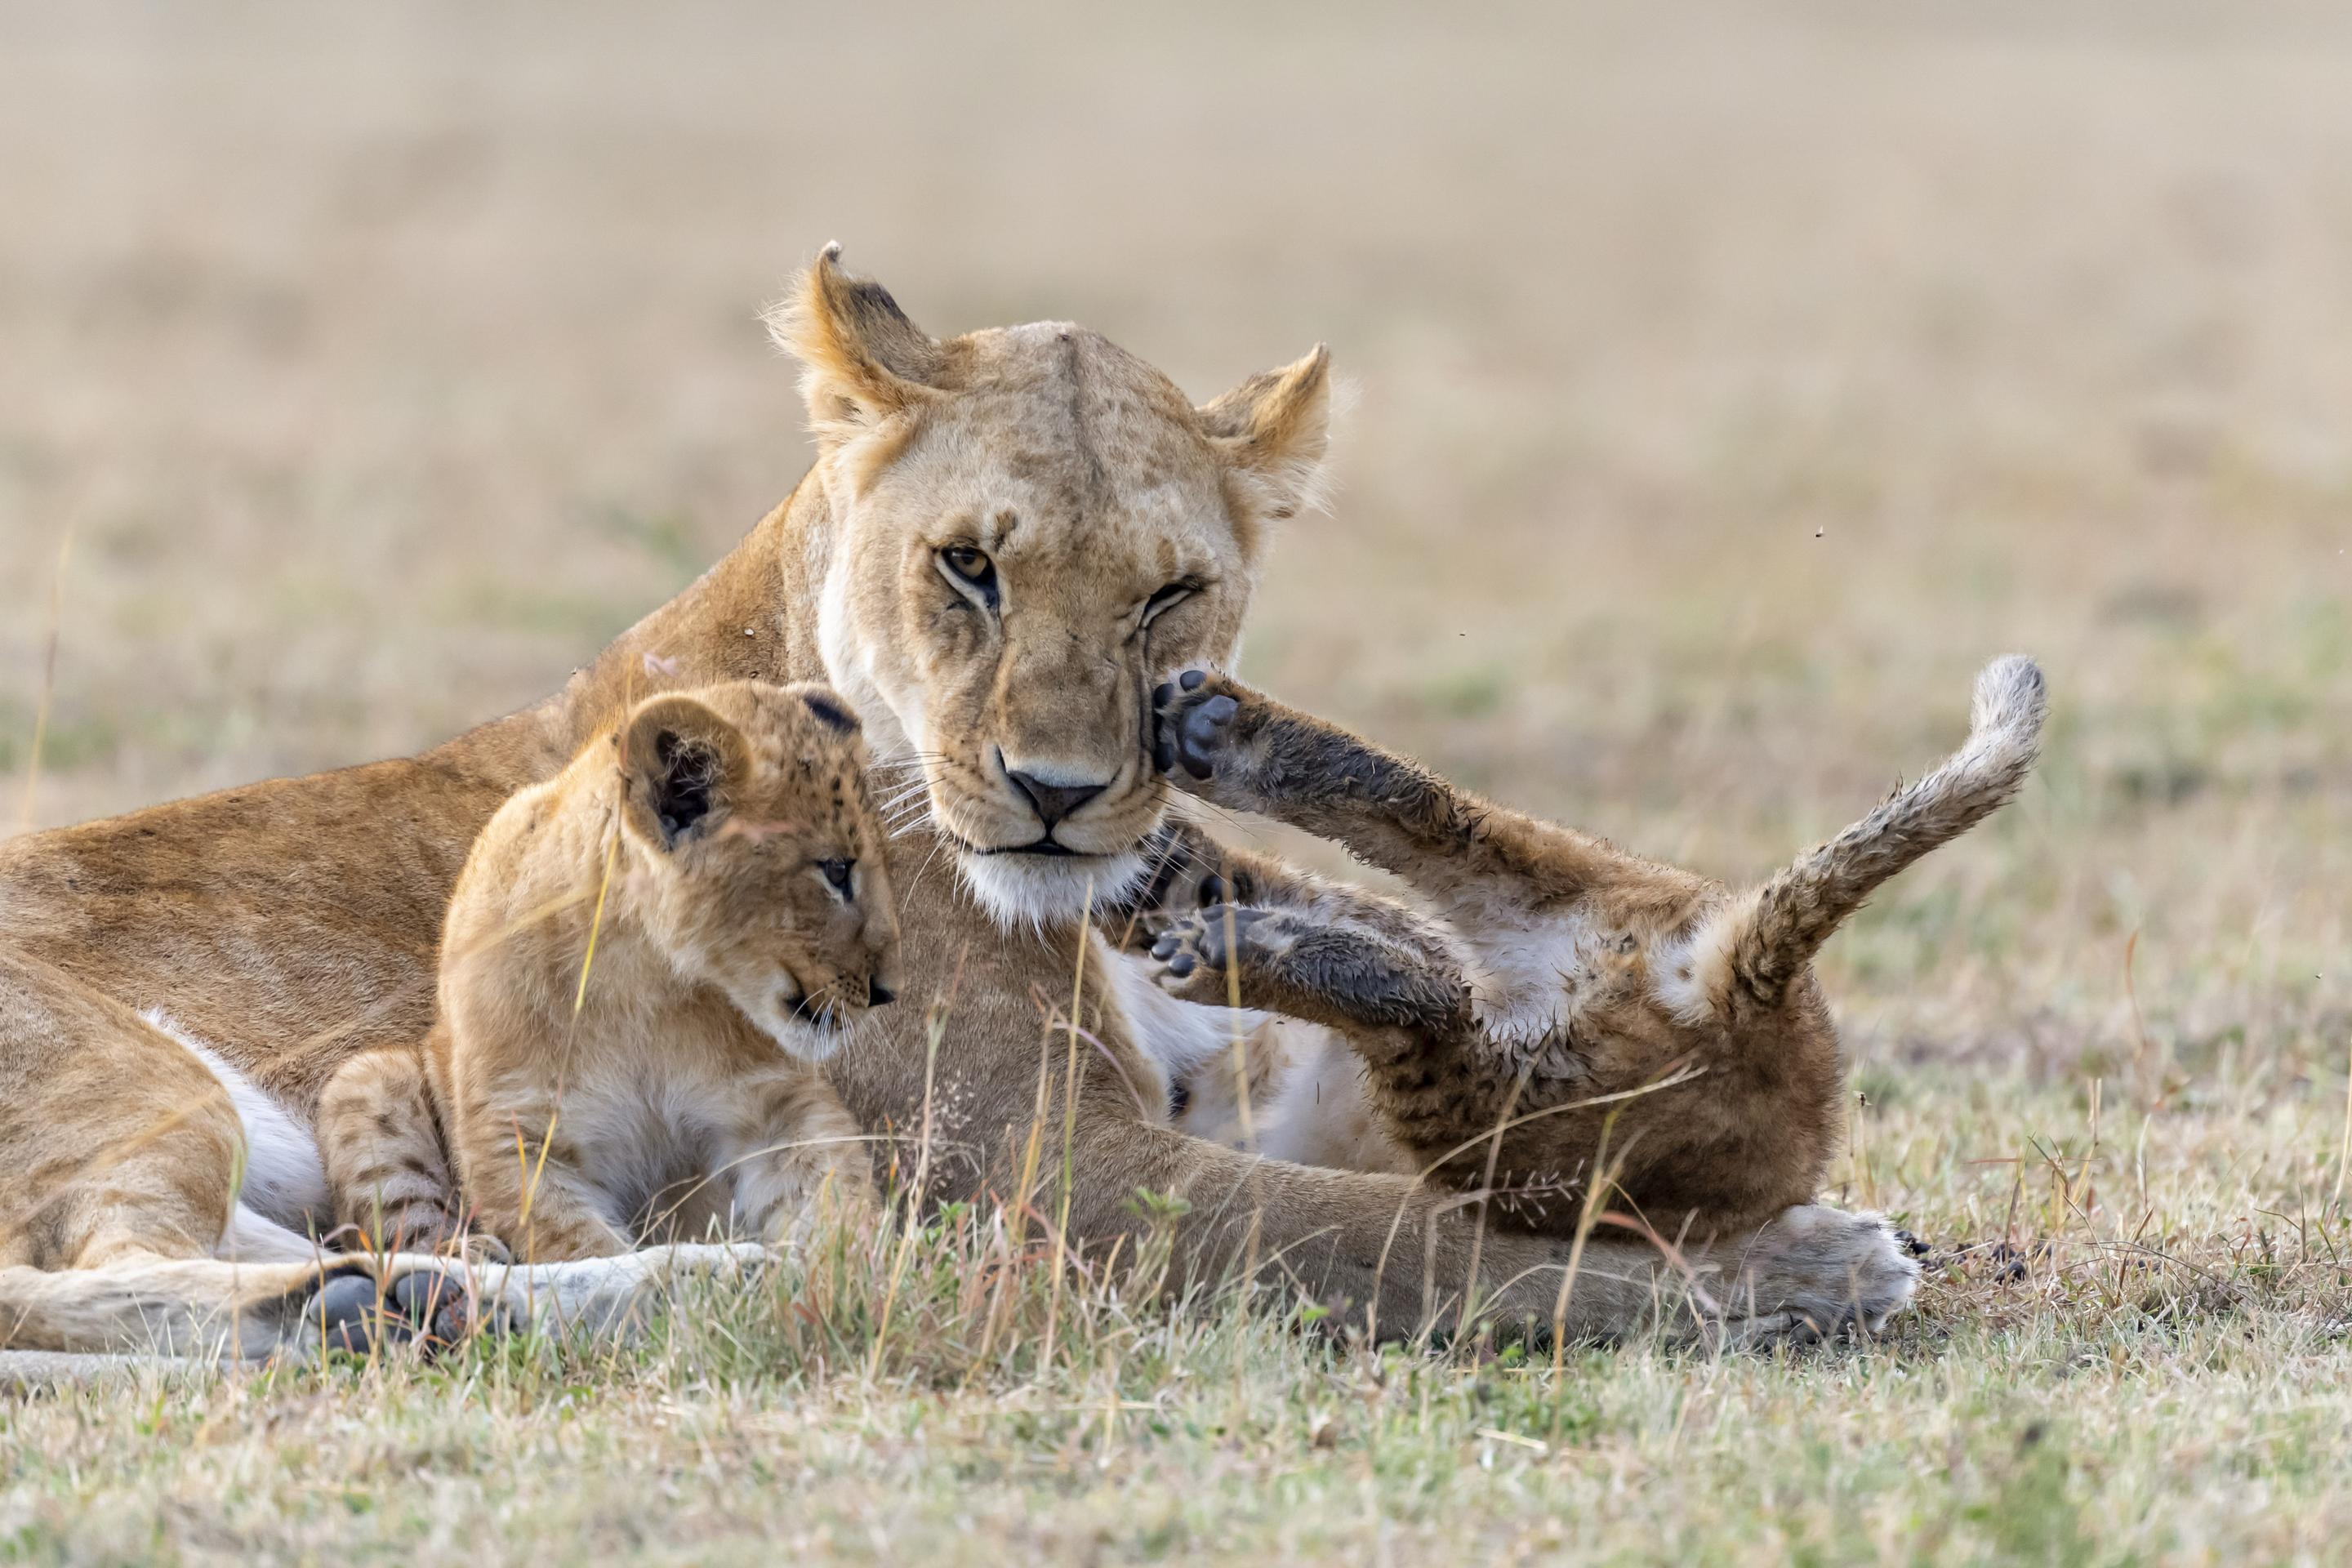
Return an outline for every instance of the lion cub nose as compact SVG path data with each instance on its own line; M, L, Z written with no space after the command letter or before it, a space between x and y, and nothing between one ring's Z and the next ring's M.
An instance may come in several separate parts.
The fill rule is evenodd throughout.
M1053 784L1026 773L1008 770L1008 776L1016 788L1027 797L1045 827L1049 830L1105 791L1107 784Z

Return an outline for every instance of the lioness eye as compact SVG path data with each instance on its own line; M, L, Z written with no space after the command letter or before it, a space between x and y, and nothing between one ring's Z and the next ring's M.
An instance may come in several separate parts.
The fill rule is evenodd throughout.
M817 868L834 889L845 900L852 897L852 877L855 861L845 858L817 861Z
M1161 614L1193 595L1198 590L1199 584L1191 579L1169 583L1152 594L1146 603L1141 616L1141 625L1148 626Z
M978 595L984 604L992 608L997 602L997 579L993 564L983 552L967 543L944 547L938 555L944 572L956 583Z

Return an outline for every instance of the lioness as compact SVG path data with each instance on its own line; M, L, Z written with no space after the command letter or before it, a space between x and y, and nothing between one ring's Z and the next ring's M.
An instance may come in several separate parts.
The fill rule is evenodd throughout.
M878 763L919 784L888 857L902 902L906 987L826 1072L869 1133L924 1125L928 1016L942 1014L932 1196L1011 1195L1041 1093L1058 1130L1066 1072L1074 1074L1067 1212L1074 1244L1102 1250L1139 1228L1138 1188L1185 1198L1174 1276L1209 1279L1244 1263L1399 1332L1471 1289L1480 1311L1610 1335L1694 1306L1823 1324L1881 1318L1906 1300L1917 1272L1877 1218L1810 1207L1673 1262L1633 1238L1596 1237L1563 1291L1570 1247L1524 1234L1484 1237L1475 1207L1402 1176L1296 1166L1182 1135L1167 1126L1166 1069L1223 1048L1228 1019L1167 995L1093 932L1145 895L1171 794L1149 754L1150 694L1168 669L1230 664L1273 531L1315 498L1327 436L1328 358L1321 349L1196 407L1165 377L1094 332L1050 321L934 340L827 250L772 318L777 337L801 359L818 458L804 480L724 562L623 636L553 697L414 758L247 787L0 845L0 1337L36 1346L171 1337L230 1311L247 1324L316 1285L310 1271L215 1261L233 1217L244 1125L214 1068L140 1015L159 1006L306 1133L327 1080L353 1054L419 1037L432 1022L436 937L468 846L507 796L556 773L640 695L649 658L691 686L734 679L826 681L859 711ZM1040 1049L1041 1030L1076 1000L1066 1050Z
M1207 670L1191 670L1155 692L1158 763L1191 791L1223 807L1264 814L1334 840L1409 884L1422 907L1266 868L1228 863L1206 908L1169 918L1150 946L1165 989L1190 1001L1240 1003L1329 1025L1343 1035L1362 1064L1313 1119L1341 1120L1360 1084L1376 1123L1412 1161L1458 1188L1496 1188L1497 1213L1534 1228L1573 1231L1595 1176L1665 1235L1707 1234L1753 1226L1817 1193L1844 1134L1843 1068L1838 1037L1811 965L1813 953L1876 887L2011 800L2035 762L2046 704L2042 675L2029 658L2005 658L1979 675L1969 742L1957 755L1761 885L1742 892L1476 797L1410 762ZM1296 1137L1277 1121L1307 1113L1282 1077L1316 1070L1313 1056L1258 1068L1273 1138Z
M617 1255L645 1241L727 1234L774 1241L803 1231L824 1198L851 1206L871 1198L870 1169L856 1122L815 1067L871 1006L892 1000L898 932L855 719L825 688L736 682L646 700L551 782L519 792L484 828L457 882L442 939L436 1023L421 1048L388 1047L352 1057L329 1080L319 1105L318 1133L337 1216L388 1248L434 1249L457 1235L461 1185L474 1225L514 1256L538 1261Z

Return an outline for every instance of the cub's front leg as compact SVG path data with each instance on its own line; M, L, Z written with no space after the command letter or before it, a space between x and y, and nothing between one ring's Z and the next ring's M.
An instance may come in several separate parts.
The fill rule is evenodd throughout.
M1544 836L1538 824L1468 795L1420 764L1381 749L1337 725L1286 706L1223 675L1193 668L1162 684L1153 692L1155 763L1179 787L1221 806L1261 814L1342 844L1360 858L1404 879L1423 891L1448 900L1495 871L1516 871L1528 847L1520 839Z
M1363 1066L1366 1095L1390 1136L1438 1180L1465 1188L1481 1184L1487 1163L1486 1146L1513 1096L1510 1068L1489 1048L1475 1021L1459 967L1445 955L1443 937L1432 928L1423 942L1298 910L1263 910L1220 906L1173 921L1150 951L1161 987L1186 1000L1219 1005L1237 996L1240 1005L1282 1014L1329 1027L1346 1042Z
M858 1122L814 1068L795 1061L737 1085L737 1098L744 1111L727 1158L733 1180L735 1215L741 1232L787 1247L803 1240L828 1221L864 1215L877 1207L869 1145Z
M356 1055L338 1068L322 1092L315 1122L320 1151L339 1226L350 1227L377 1251L440 1251L463 1235L456 1190L416 1047L383 1047Z
M1116 947L1135 952L1147 949L1169 922L1211 906L1226 903L1259 908L1310 907L1319 901L1328 886L1316 878L1269 855L1227 846L1192 822L1169 821L1147 841L1145 852L1151 875L1123 902L1101 910L1099 928Z
M499 1239L521 1261L541 1262L616 1256L634 1250L634 1239L607 1215L605 1196L586 1178L581 1152L565 1130L556 1098L542 1091L504 1094L488 1093L457 1108L451 1131L454 1153L478 1226Z
M1414 931L1412 917L1365 897L1361 902L1387 929L1349 919L1347 902L1333 895L1317 908L1263 909L1218 904L1164 923L1150 950L1161 988L1187 1001L1211 1005L1229 1005L1286 1015L1348 1032L1367 1028L1437 1034L1472 1025L1468 994L1441 932Z
M1308 910L1203 912L1171 928L1155 947L1163 985L1200 1001L1239 993L1242 1003L1332 1025L1363 1062L1370 1099L1391 1137L1452 1184L1477 1186L1498 1154L1508 1170L1539 1170L1549 1184L1580 1180L1587 1151L1551 1117L1525 1121L1557 1095L1528 1081L1527 1058L1490 1038L1474 1010L1468 956L1452 929L1369 890L1332 888ZM1156 763L1182 788L1224 806L1258 813L1333 839L1454 909L1476 908L1483 893L1500 891L1522 820L1461 793L1429 771L1222 676L1190 670L1154 692Z

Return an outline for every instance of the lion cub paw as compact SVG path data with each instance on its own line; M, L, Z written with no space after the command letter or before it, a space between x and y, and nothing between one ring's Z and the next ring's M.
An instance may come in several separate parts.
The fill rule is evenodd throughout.
M1153 759L1158 768L1191 792L1219 803L1250 810L1254 793L1247 784L1243 750L1257 724L1250 692L1221 676L1199 668L1185 670L1153 691Z
M1139 924L1153 934L1170 919L1192 910L1223 903L1251 904L1265 901L1268 890L1261 888L1257 878L1245 868L1226 865L1209 842L1207 854L1180 835L1165 831L1160 837L1147 843L1146 855L1153 873L1132 901Z
M1160 987L1181 999L1211 1005L1232 1004L1238 991L1243 1005L1249 1005L1257 979L1274 968L1308 926L1297 912L1217 904L1170 921L1159 932L1149 950Z

